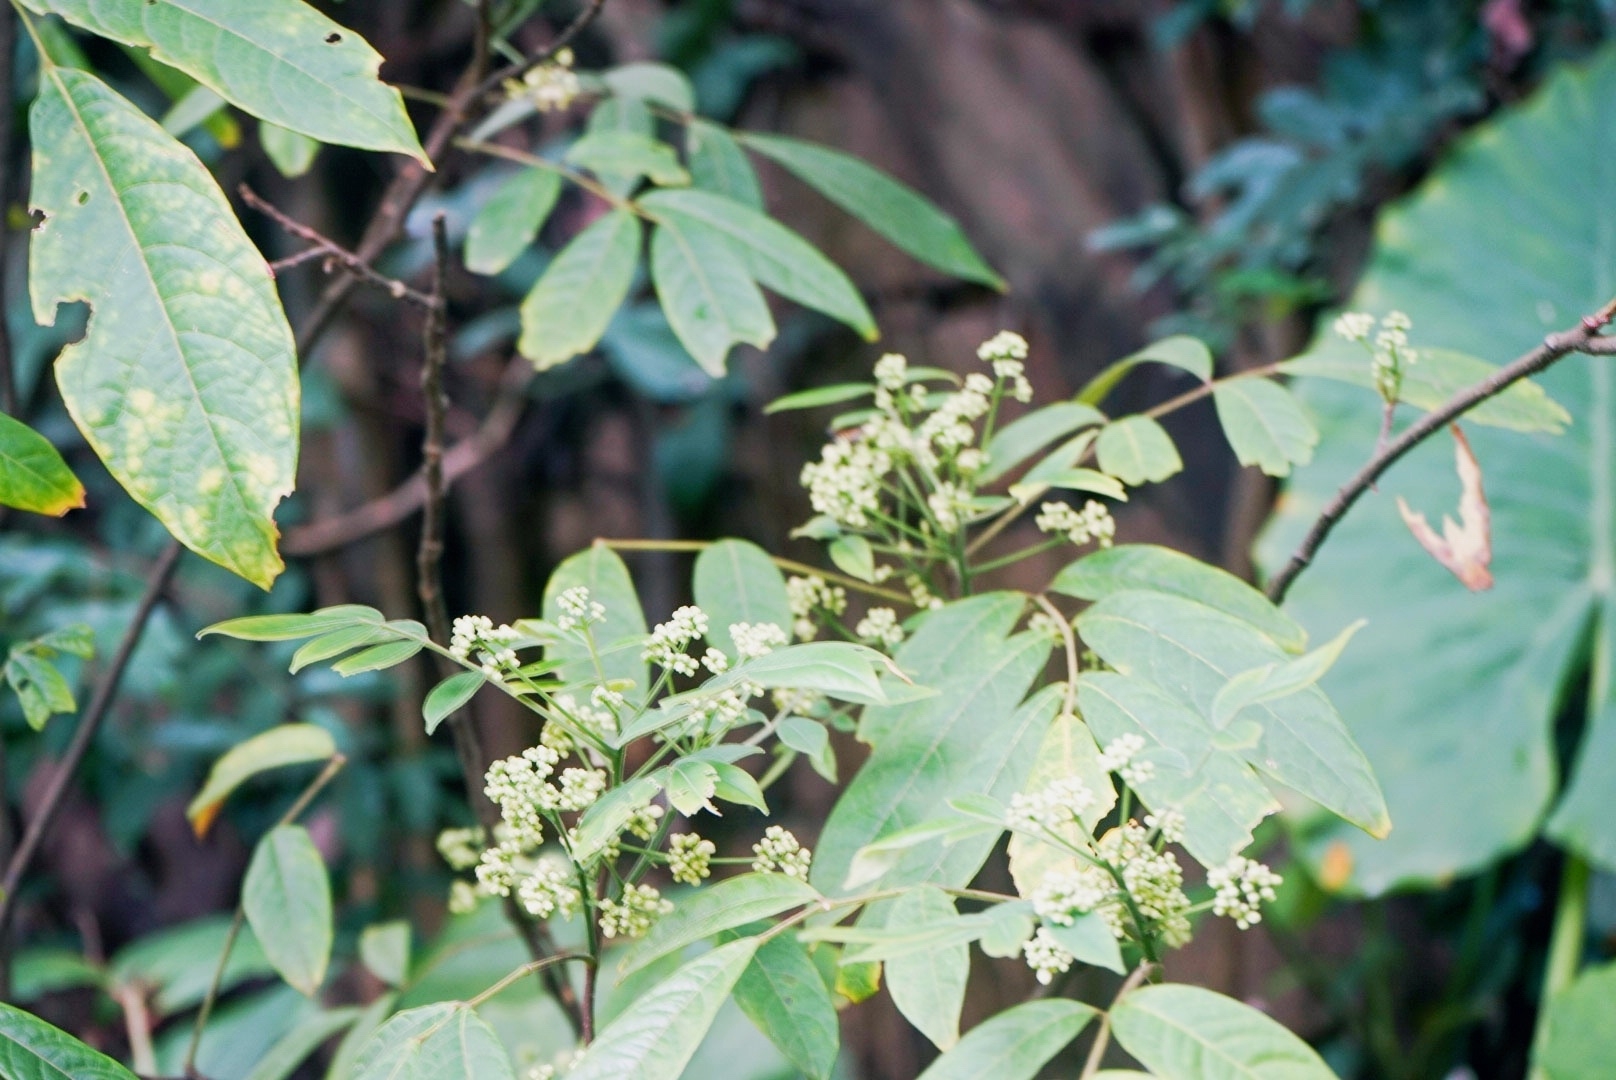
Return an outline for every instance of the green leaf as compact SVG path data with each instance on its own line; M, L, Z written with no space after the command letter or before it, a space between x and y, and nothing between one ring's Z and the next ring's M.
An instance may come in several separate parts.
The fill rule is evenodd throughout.
M305 643L294 652L289 665L289 672L294 674L313 664L334 658L362 647L382 642L394 642L395 634L384 624L374 625L361 623L325 633Z
M630 819L647 805L662 787L660 781L649 777L641 777L610 790L589 807L580 818L570 845L573 862L586 864L609 843L616 839Z
M32 1002L47 994L76 989L106 987L108 980L106 970L77 953L65 949L34 947L21 949L16 956L13 980L12 996L16 1001L24 1003Z
M1496 364L1450 349L1420 347L1416 364L1405 367L1399 402L1424 410L1435 409L1460 390L1480 382L1498 370ZM1562 433L1571 422L1571 415L1534 380L1522 380L1463 415L1466 423L1500 427L1521 432ZM1370 359L1359 344L1346 342L1332 333L1318 339L1308 353L1278 365L1281 371L1294 376L1319 377L1345 382L1375 392Z
M297 825L280 825L264 836L256 847L242 885L242 907L271 964L290 985L312 998L324 982L333 941L332 902L326 866L306 829Z
M978 944L985 956L1001 959L1021 958L1025 943L1034 935L1036 923L1030 902L1024 901L1000 902L983 912L989 921Z
M297 450L299 394L292 337L265 261L247 238L213 179L194 154L100 81L85 72L46 66L29 119L34 134L32 204L41 217L31 236L29 281L34 317L41 325L54 325L58 304L87 301L94 307L84 339L63 349L56 363L58 385L77 425L120 483L190 548L266 589L281 570L272 512L292 487Z
M805 883L782 874L748 873L704 886L682 899L673 912L659 919L647 934L630 948L620 962L619 971L626 976L664 956L727 930L818 901L821 895Z
M766 287L787 298L839 320L873 341L877 335L875 323L858 291L842 271L796 233L745 204L708 192L690 189L657 190L641 198L638 203L660 221L680 221L689 227L704 227L725 235L741 250L751 275Z
M229 937L232 920L226 915L205 917L142 937L118 952L110 965L110 981L115 985L127 986L137 984L156 990L151 1002L154 1013L159 1017L170 1016L197 1006L207 993L218 971L220 956ZM250 926L243 928L230 952L218 992L225 993L247 980L275 974Z
M773 341L776 329L766 302L737 248L719 233L670 218L655 226L650 245L652 278L662 307L676 336L701 367L716 379L724 375L728 353L734 344L745 343L764 350Z
M1076 916L1070 926L1046 922L1045 927L1061 946L1081 963L1103 967L1120 974L1126 971L1119 943L1102 915L1092 911Z
M53 13L95 34L151 51L152 58L184 72L248 113L323 142L406 154L428 162L404 110L400 93L376 78L383 58L356 33L332 21L301 0L256 0L251 4L217 0L25 0L33 10Z
M1110 773L1100 766L1098 748L1088 726L1075 715L1065 713L1056 716L1047 730L1022 790L1034 794L1053 782L1072 776L1079 777L1096 799L1081 815L1081 822L1068 822L1060 827L1058 834L1074 844L1081 844L1116 803L1116 792ZM1018 894L1027 898L1035 894L1049 872L1080 869L1077 855L1028 834L1016 832L1011 835L1008 844L1009 869Z
M828 545L827 552L833 564L845 573L860 580L873 583L875 579L875 559L873 550L867 538L857 534L848 534L837 537Z
M380 625L385 619L379 611L362 605L342 605L324 608L308 614L267 615L242 617L213 624L198 632L198 638L218 634L243 640L258 641L294 640L311 637L362 624Z
M752 807L765 814L770 813L762 788L750 774L736 765L720 762L713 765L715 773L714 796L729 803Z
M1210 718L1214 729L1225 730L1242 710L1252 705L1283 698L1316 684L1336 661L1354 634L1366 623L1360 620L1344 630L1327 644L1297 659L1275 662L1238 674L1219 690L1213 700Z
M643 176L660 185L684 185L691 181L673 148L650 135L626 130L604 130L587 133L569 147L564 157L568 163L606 177L637 179Z
M1034 410L1018 418L995 433L986 445L987 464L979 476L979 482L985 485L1009 473L1045 446L1082 428L1105 424L1105 416L1092 406L1076 402L1057 402Z
M1203 383L1211 380L1214 366L1212 356L1204 343L1195 338L1183 335L1175 335L1157 342L1110 365L1088 383L1078 395L1077 400L1090 405L1099 405L1124 376L1140 363L1155 362L1177 367L1192 374Z
M1205 605L1252 624L1289 652L1300 652L1306 645L1306 632L1255 588L1223 570L1182 553L1156 545L1134 544L1099 550L1074 561L1057 574L1049 587L1051 591L1095 602L1118 591L1144 589L1176 595Z
M1616 1042L1610 1038L1609 1020L1616 1012L1616 962L1584 969L1571 984L1548 1001L1537 1044L1534 1049L1534 1064L1548 1080L1601 1080L1616 1074Z
M902 1015L941 1050L946 1051L959 1041L959 1023L969 972L969 947L965 943L929 949L891 958L886 964L886 984L894 1004ZM926 887L910 891L893 902L887 925L910 926L958 918L953 899L938 889Z
M281 174L291 180L306 174L311 167L320 147L320 142L307 136L270 122L260 122L258 129L259 141L266 155Z
M1307 1044L1270 1017L1240 1002L1197 986L1165 983L1132 991L1110 1010L1113 1032L1119 1044L1157 1076L1196 1078L1200 1080L1335 1080L1335 1075Z
M391 668L409 659L422 650L423 644L418 641L393 641L371 647L347 657L333 664L331 669L340 676L347 677L360 673Z
M50 442L26 425L8 415L0 413L0 505L53 516L60 516L85 504L85 489Z
M429 692L423 704L423 715L427 734L432 734L443 720L466 704L488 680L480 671L463 671L443 680Z
M686 127L686 158L694 186L741 203L755 210L763 210L764 202L757 176L744 152L735 140L723 127L701 119L694 119Z
M948 800L964 792L982 792L1005 801L1019 791L1059 700L1042 694L1021 708L1023 698L1049 657L1049 638L1031 633L1007 638L1026 601L1018 594L995 593L969 598L925 614L893 660L919 684L938 690L936 695L905 704L865 709L859 737L873 746L872 754L832 809L816 851L811 878L825 891L841 891L858 850L905 826L947 815ZM881 881L887 887L924 882L961 886L972 877L990 852L994 839L989 836L943 848L936 843L906 854Z
M981 259L955 220L912 189L857 158L825 147L784 136L744 133L740 137L746 145L778 163L917 260L962 279L977 282L1004 292L1006 282Z
M899 859L917 846L935 841L948 845L979 836L991 834L995 839L1004 831L1001 813L993 823L956 815L934 819L893 832L859 849L851 861L844 887L850 890L857 889L879 879L895 866Z
M555 205L561 190L561 175L548 169L531 167L519 170L503 181L477 212L468 227L464 258L467 269L475 273L488 275L497 274L509 267L534 240Z
M637 62L619 66L602 73L602 80L616 97L642 101L687 114L695 111L695 92L688 77L678 69L668 64L653 62Z
M767 415L785 411L815 408L868 396L875 390L874 384L862 383L844 383L809 389L781 397L768 404L763 411Z
M1270 379L1251 378L1225 381L1214 387L1213 397L1221 425L1241 465L1257 465L1267 475L1279 477L1290 475L1292 465L1307 465L1320 438L1318 432L1291 392Z
M1138 758L1153 765L1152 775L1131 785L1145 805L1158 811L1177 808L1185 817L1184 847L1205 867L1219 866L1251 845L1255 828L1265 817L1280 810L1280 804L1241 754L1215 744L1219 733L1198 712L1147 681L1107 672L1088 672L1078 680L1078 698L1082 714L1096 737L1106 743L1131 733L1147 740Z
M888 699L876 672L885 669L886 658L875 649L854 643L825 641L787 646L733 667L725 674L709 680L700 690L705 694L745 682L767 689L803 689L816 691L841 700L870 704L884 704Z
M92 1049L63 1031L24 1011L0 1002L0 1074L18 1080L136 1080L135 1075L114 1060Z
M920 1076L918 1080L980 1080L989 1076L995 1080L1033 1080L1044 1066L1083 1030L1097 1011L1090 1006L1073 1000L1056 999L1028 1002L1006 1010L970 1030L956 1046L933 1062Z
M812 1080L830 1080L840 1048L838 1019L826 984L803 945L793 935L781 934L762 944L734 987L736 1004L788 1059Z
M746 541L726 538L708 546L697 557L693 574L693 595L695 602L710 618L709 640L733 657L740 655L728 628L741 622L755 625L771 623L789 633L793 622L783 576L764 549Z
M244 782L262 772L286 766L328 760L336 753L336 745L329 732L313 724L295 723L280 725L236 745L215 762L202 789L188 805L186 813L199 837L206 833L224 801Z
M1043 480L1043 486L1057 489L1082 491L1121 501L1127 501L1128 495L1125 486L1113 476L1092 469L1078 468L1050 475ZM1017 491L1013 486L1012 493Z
M1451 882L1533 842L1558 797L1551 834L1603 867L1616 868L1608 814L1616 794L1608 750L1616 687L1607 679L1589 686L1587 724L1580 744L1556 746L1568 702L1581 700L1588 670L1610 670L1616 521L1608 511L1616 465L1616 379L1606 362L1571 356L1537 380L1573 414L1567 433L1553 439L1468 426L1467 437L1486 474L1497 581L1486 593L1468 593L1403 533L1395 498L1419 507L1451 506L1456 495L1452 446L1434 438L1399 461L1342 521L1290 592L1286 608L1305 626L1328 633L1363 616L1371 625L1322 682L1381 780L1397 829L1382 843L1304 815L1294 816L1295 848L1316 872L1333 867L1325 883L1368 893ZM1569 327L1607 301L1616 272L1616 248L1589 240L1616 231L1616 186L1599 148L1608 128L1607 103L1616 92L1616 53L1605 52L1587 66L1561 68L1523 105L1501 111L1456 142L1424 188L1382 215L1368 271L1349 304L1358 311L1406 310L1423 357L1427 341L1500 364L1540 344L1545 332ZM1324 504L1372 452L1382 410L1376 396L1318 379L1295 386L1323 433L1315 464L1296 475L1261 548L1261 564L1271 573L1287 559ZM1559 792L1562 759L1571 788Z
M353 1024L360 1016L363 1010L357 1005L313 1012L299 1021L275 1042L269 1051L246 1076L244 1080L283 1080L292 1075L305 1060L336 1034Z
M509 1058L495 1031L465 1002L439 1002L401 1012L389 1019L370 1038L354 1063L353 1080L516 1080Z
M627 295L639 257L641 228L638 218L625 209L607 213L573 238L554 258L523 301L520 309L522 330L517 349L542 372L593 348Z
M757 938L745 938L719 947L683 965L674 974L637 999L634 1004L605 1027L566 1076L571 1080L677 1080L759 947Z
M1157 421L1142 415L1132 415L1112 422L1102 429L1094 445L1100 470L1117 477L1131 486L1164 480L1182 470L1183 463L1170 437Z
M716 789L717 775L712 763L688 758L684 758L657 772L657 777L667 796L669 804L679 813L689 817L704 809L717 813L710 801Z
M36 731L41 730L52 714L74 712L77 706L72 688L54 663L30 651L14 648L4 666L6 680L21 701L27 723Z
M824 725L817 721L803 717L791 715L784 718L776 729L776 736L781 744L792 750L805 755L816 772L833 784L838 783L838 771L836 755Z
M637 593L626 566L615 552L601 545L594 545L567 558L556 568L545 587L542 610L545 619L553 623L562 615L557 598L566 590L581 586L588 589L592 600L605 606L605 620L590 626L607 680L632 680L635 689L643 695L649 684L647 664L639 658L648 631ZM546 649L546 659L561 661L556 673L563 682L592 682L599 678L588 646L571 635L564 635Z
M409 924L405 919L369 925L360 935L359 952L361 960L369 971L388 985L398 987L404 983L409 971L411 933Z
M1204 717L1210 716L1213 698L1235 674L1287 658L1279 648L1253 627L1204 605L1162 592L1115 592L1087 609L1075 624L1083 642L1118 672L1151 682ZM1387 834L1391 824L1381 792L1369 765L1326 696L1312 686L1280 700L1252 705L1249 714L1262 729L1261 738L1245 757L1253 766L1377 837Z

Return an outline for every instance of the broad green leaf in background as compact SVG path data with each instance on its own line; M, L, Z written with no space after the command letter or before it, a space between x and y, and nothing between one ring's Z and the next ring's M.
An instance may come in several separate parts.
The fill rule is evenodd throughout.
M1248 706L1285 697L1316 684L1338 659L1355 633L1365 624L1360 620L1344 630L1327 644L1294 660L1276 661L1238 674L1216 693L1212 703L1210 719L1214 728L1220 730L1228 728L1237 715Z
M589 170L601 176L636 180L643 175L658 185L682 185L690 183L689 176L681 165L673 147L648 134L624 130L590 131L568 148L564 158L569 164Z
M708 638L733 658L739 655L728 629L731 625L772 623L789 633L793 623L783 576L765 550L752 543L734 539L724 539L702 550L695 562L692 587L695 603L708 615L710 624Z
M1032 1080L1049 1060L1080 1034L1097 1012L1091 1006L1064 998L1029 1002L1010 1008L970 1030L957 1045L940 1057L920 1075L919 1080Z
M744 204L757 211L764 208L763 196L756 174L744 152L734 138L723 127L704 120L694 119L686 127L686 158L694 186Z
M979 482L985 485L1005 475L1030 458L1043 447L1084 427L1105 424L1106 417L1092 406L1078 402L1057 402L1034 410L1018 418L995 433L984 447L988 462L979 476Z
M85 490L55 448L42 436L26 425L8 415L0 413L0 505L58 517L85 504Z
M1247 466L1255 465L1270 476L1288 476L1293 465L1305 465L1310 461L1319 439L1319 433L1289 390L1268 378L1231 379L1219 384L1213 389L1213 398L1222 428L1240 463Z
M959 1041L959 1024L970 966L969 946L964 943L925 949L892 958L886 962L886 985L896 1008L939 1049L946 1051ZM909 891L894 902L887 921L888 926L905 927L958 918L953 899L938 889L927 887Z
M1212 356L1206 345L1198 339L1183 335L1174 335L1154 343L1111 364L1089 382L1078 395L1077 401L1091 405L1098 405L1124 376L1140 363L1155 362L1177 367L1191 374L1204 383L1211 380L1214 368Z
M553 367L593 348L627 295L639 257L641 230L639 219L626 209L607 213L570 240L555 257L522 302L518 350L541 370Z
M815 854L812 878L825 892L841 892L857 851L891 832L948 814L947 800L965 792L979 792L1007 801L1021 786L1058 705L1058 695L1039 694L1023 708L1022 700L1049 657L1049 638L1031 632L1007 638L1026 602L1020 594L993 593L958 601L926 614L893 658L918 684L936 689L938 694L902 705L865 709L858 736L875 748L830 813ZM995 838L990 836L957 843L943 851L940 842L907 852L881 880L888 887L925 881L963 886L987 858Z
M621 960L620 971L627 975L661 957L724 931L820 900L819 893L805 883L782 874L748 873L705 886L680 900L674 911L656 922L648 933L628 950Z
M606 1026L567 1075L570 1080L677 1080L759 946L756 938L744 938L719 947L691 961L635 1001L633 1006Z
M799 235L744 203L705 191L690 189L657 190L639 199L639 204L661 221L672 220L716 231L732 241L742 253L749 271L758 282L782 296L848 324L870 341L878 335L874 320L858 291L844 273Z
M620 99L637 100L687 114L695 111L695 92L689 78L679 69L668 64L655 62L635 62L616 67L602 73L601 78L611 92Z
M1423 410L1434 409L1462 389L1478 383L1496 371L1498 364L1447 349L1426 347L1422 339L1416 363L1405 367L1399 402ZM1465 414L1464 423L1494 426L1524 432L1562 433L1571 421L1571 415L1534 380L1522 380ZM1281 371L1290 375L1325 378L1349 383L1374 393L1374 382L1370 360L1359 343L1346 342L1333 333L1319 338L1306 354L1278 365Z
M558 565L545 586L542 611L545 619L554 622L562 614L558 601L560 594L574 587L587 587L592 600L605 606L605 618L590 627L607 679L633 679L634 691L629 695L643 694L648 686L647 664L640 657L647 628L635 586L622 559L610 549L598 544L566 558ZM546 659L561 661L556 675L565 683L597 680L595 663L586 644L564 635L546 649Z
M1534 1064L1551 1080L1603 1080L1616 1074L1616 1042L1610 1038L1610 1018L1616 1015L1616 962L1584 969L1571 985L1550 1000L1538 1043L1534 1048Z
M305 174L311 167L321 145L317 140L273 123L262 121L258 127L258 139L266 155L282 175L288 178L296 178Z
M150 49L154 58L186 73L250 114L324 142L401 153L426 161L398 91L377 79L382 57L359 36L299 0L126 0L24 0L32 10L53 13L82 28L132 46Z
M1131 415L1108 424L1100 432L1094 446L1100 469L1133 486L1164 480L1182 470L1183 463L1170 437L1157 421L1142 415Z
M360 1016L363 1010L358 1006L347 1006L315 1012L301 1020L283 1035L243 1080L285 1080L295 1072L300 1065L333 1036L353 1024Z
M360 934L359 947L360 958L369 971L388 985L397 987L404 983L409 969L411 934L409 922L404 919L370 925Z
M467 230L464 258L467 269L479 274L497 274L505 270L535 239L558 199L561 189L561 175L548 169L530 167L519 170L505 179L474 216Z
M233 747L215 762L202 788L187 807L186 814L198 836L205 835L228 796L245 781L262 772L286 766L329 760L336 752L335 741L324 728L308 723L294 723L276 726Z
M779 164L917 260L951 275L1004 291L1007 283L981 259L955 220L912 189L856 157L818 145L784 136L744 132L740 137L744 144Z
M1616 792L1616 687L1606 678L1593 679L1582 745L1569 747L1569 783L1556 776L1555 720L1587 669L1609 672L1616 657L1616 513L1616 374L1605 360L1571 355L1537 379L1546 392L1571 409L1571 427L1560 437L1469 427L1466 432L1482 468L1492 512L1495 586L1485 593L1469 593L1405 534L1395 499L1419 506L1451 505L1458 491L1447 440L1431 440L1395 465L1344 519L1288 595L1287 609L1305 626L1330 632L1361 617L1370 624L1322 682L1385 788L1396 830L1381 843L1325 821L1297 819L1299 850L1313 867L1351 867L1350 879L1325 881L1374 894L1399 886L1443 883L1527 845L1542 829L1606 869L1616 869L1609 810ZM1500 365L1600 307L1616 290L1616 180L1602 156L1616 84L1616 52L1607 50L1588 66L1559 68L1534 98L1487 121L1461 140L1419 193L1382 214L1371 264L1348 307L1379 314L1396 308L1410 314L1415 347L1442 346ZM1320 380L1303 380L1296 389L1324 432L1316 462L1295 477L1259 553L1270 572L1281 565L1328 498L1374 447L1381 408L1376 396Z
M860 580L873 583L876 579L876 570L874 550L866 538L858 534L846 534L836 538L827 546L827 553L833 564L844 573Z
M829 1080L836 1063L840 1044L838 1019L825 981L803 945L792 934L781 934L762 944L736 984L733 992L738 1006L810 1080Z
M34 137L32 206L43 217L31 235L29 283L35 321L52 326L59 304L85 300L93 307L85 338L63 349L55 368L68 411L118 481L190 548L267 589L282 568L272 512L291 489L298 446L299 394L292 337L265 261L249 241L210 174L190 151L99 80L83 72L47 65L29 118Z
M292 986L310 997L318 992L324 980L333 942L332 903L329 880L323 859L305 828L290 824L277 827L263 837L255 849L242 885L242 908L274 969Z
M1084 611L1075 624L1082 641L1116 671L1151 683L1207 718L1217 693L1238 673L1288 658L1281 649L1252 626L1199 603L1168 594L1141 590L1113 593ZM1353 742L1336 710L1317 688L1309 687L1282 699L1252 705L1247 713L1261 731L1246 759L1259 770L1378 837L1391 829L1384 799L1364 755Z
M733 344L746 343L763 350L773 341L776 329L765 298L734 245L717 232L670 218L654 227L650 247L651 273L659 301L677 338L702 368L716 379L724 376L727 358Z
M1251 585L1219 568L1179 552L1158 545L1130 544L1096 551L1069 564L1052 580L1050 591L1095 602L1117 591L1147 589L1193 600L1252 624L1289 652L1300 652L1306 645L1306 635L1302 628Z
M205 917L147 935L124 947L114 956L109 967L109 981L116 986L139 986L150 995L151 1010L156 1017L168 1017L196 1006L204 998L218 973L219 959L231 932L232 918L223 914ZM246 927L237 935L219 984L219 993L227 992L245 981L275 974L250 926Z
M1119 1044L1157 1076L1201 1080L1336 1080L1335 1075L1308 1045L1275 1020L1245 1004L1209 990L1185 984L1163 984L1135 989L1110 1010L1112 1029Z
M494 1031L464 1002L441 1002L404 1011L391 1018L372 1035L354 1064L353 1080L515 1080L508 1055Z
M114 1060L89 1047L56 1027L22 1010L7 1004L0 1004L0 1074L18 1080L136 1080L135 1075Z

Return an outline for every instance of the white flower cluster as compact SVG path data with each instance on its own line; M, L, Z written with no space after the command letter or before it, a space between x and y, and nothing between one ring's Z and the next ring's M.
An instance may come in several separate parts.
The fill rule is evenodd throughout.
M436 840L437 851L452 870L461 871L471 869L479 860L485 844L484 831L480 828L452 828L441 831Z
M629 938L642 937L651 927L657 918L672 911L673 904L662 897L657 889L650 885L630 883L624 886L620 899L604 898L600 904L599 928L606 938L624 937Z
M891 455L866 440L840 436L822 447L820 462L806 462L801 473L800 482L807 489L813 509L852 529L864 529L870 526L870 515L879 511L882 482L893 466Z
M601 603L592 600L588 589L584 586L576 586L563 591L557 598L557 604L563 614L557 619L557 627L565 633L603 620L606 615L606 608Z
M1108 508L1096 500L1088 500L1081 511L1064 502L1049 501L1043 503L1035 520L1037 528L1046 533L1064 533L1070 542L1079 546L1093 541L1103 548L1112 546L1116 530L1115 522Z
M1118 737L1106 745L1098 759L1098 764L1104 771L1117 773L1124 782L1135 786L1151 779L1154 775L1154 762L1137 759L1138 754L1145 749L1146 741L1141 735L1130 733Z
M786 583L787 596L793 618L793 632L798 640L807 641L817 636L818 627L813 617L819 610L838 617L847 609L847 594L843 587L830 585L819 575L791 576Z
M1144 819L1145 826L1156 833L1164 843L1181 843L1184 839L1187 822L1184 814L1175 808L1169 808L1157 813L1147 813Z
M730 624L728 631L742 661L762 657L788 642L789 638L782 628L772 622L755 624L747 623Z
M668 621L655 626L641 658L648 660L671 672L686 676L695 675L699 667L698 660L685 651L694 642L704 637L708 630L708 616L698 607L691 605L676 609Z
M697 886L710 875L710 859L716 852L716 847L711 841L694 834L675 834L668 839L668 869L674 881Z
M1015 794L1012 798L1006 822L1011 829L1026 832L1046 831L1054 833L1064 825L1081 820L1081 814L1096 803L1096 795L1079 776L1071 775L1054 781L1035 792Z
M503 84L508 97L527 97L539 112L558 111L569 107L581 92L581 81L573 68L574 56L570 48L562 48L551 60L528 71L520 81L511 78Z
M972 512L973 492L967 485L941 480L934 491L927 495L927 505L940 530L946 533L956 531Z
M558 858L547 856L538 860L517 886L517 899L525 911L539 919L547 919L555 915L566 918L577 912L582 902L581 892L574 886L570 864Z
M966 377L963 388L955 393L946 395L938 406L921 424L917 433L919 437L944 455L961 450L971 445L975 438L974 422L987 414L991 407L990 395L994 389L994 381L979 373L972 373Z
M911 573L904 576L904 583L910 593L913 604L920 609L938 609L945 605L943 599L933 594L926 580L918 574Z
M1070 969L1075 960L1074 956L1061 945L1045 927L1039 927L1032 937L1023 946L1024 955L1027 963L1041 984L1050 985L1055 975L1063 973Z
M469 659L475 651L482 673L492 680L498 681L519 667L519 660L511 644L521 637L520 632L507 625L495 626L488 617L480 615L465 615L454 619L451 632L450 653L463 660Z
M1048 924L1070 925L1081 915L1097 913L1119 941L1138 935L1154 935L1172 947L1188 942L1191 930L1187 915L1191 903L1184 892L1182 870L1173 852L1157 849L1157 833L1132 820L1108 831L1095 844L1092 862L1077 862L1072 868L1048 873L1032 897L1035 913Z
M554 708L565 715L577 728L595 735L604 741L615 737L618 731L618 712L625 704L623 694L598 685L592 689L589 704L580 703L571 694L557 694L553 700ZM572 751L575 747L571 738L558 724L547 725L541 737L541 742L564 754Z
M855 635L863 641L890 649L900 645L906 636L894 609L887 607L876 607L870 609L855 627Z
M997 379L1010 382L1012 396L1019 401L1025 403L1032 400L1032 388L1025 375L1024 362L1029 354L1028 343L1021 335L1008 331L1001 331L982 345L978 351L978 358L990 364Z
M1240 929L1244 930L1261 921L1260 904L1265 901L1271 902L1276 899L1276 889L1282 882L1282 877L1263 864L1242 856L1237 855L1221 866L1209 869L1207 876L1208 885L1214 889L1213 912L1217 915L1233 918Z
M898 353L886 353L874 364L873 373L878 387L890 394L901 392L907 380L907 359Z
M811 850L801 845L792 833L780 826L774 824L766 830L763 839L753 846L755 858L751 868L758 873L777 872L799 880L807 881L811 860Z
M1409 346L1408 332L1412 322L1404 312L1392 311L1380 320L1378 333L1374 317L1370 314L1361 312L1345 312L1335 320L1334 331L1348 341L1361 344L1370 351L1372 358L1372 374L1375 388L1386 402L1395 404L1399 398L1402 382L1407 368L1418 361L1418 352Z

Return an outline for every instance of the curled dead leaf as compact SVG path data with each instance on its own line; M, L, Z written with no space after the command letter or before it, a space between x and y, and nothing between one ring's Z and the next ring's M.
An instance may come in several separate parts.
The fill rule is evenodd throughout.
M1402 498L1398 497L1398 506L1403 519L1420 545L1473 592L1491 588L1494 580L1489 568L1491 557L1490 512L1484 493L1480 467L1461 429L1456 424L1451 426L1456 448L1456 469L1461 485L1458 524L1444 514L1442 535L1438 536L1428 523L1424 515L1411 510Z

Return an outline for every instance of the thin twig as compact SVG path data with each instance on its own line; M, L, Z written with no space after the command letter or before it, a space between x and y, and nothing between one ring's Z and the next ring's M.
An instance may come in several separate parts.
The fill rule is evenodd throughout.
M13 59L16 41L16 14L8 4L0 12L0 155L6 159L0 161L0 212L9 207L12 173L8 163L12 139L13 99ZM19 407L13 362L13 352L9 329L4 319L0 319L0 411L12 415L17 414ZM10 230L4 221L0 221L0 302L6 297L6 283L8 265ZM4 987L3 995L9 998L9 987ZM3 839L9 845L9 829ZM5 793L0 786L0 797Z
M222 986L229 959L246 918L244 894L238 903L211 980L196 1017L181 1072L188 1077L195 1075L195 1063L203 1033ZM343 767L347 759L343 754L337 753L328 759L324 767L310 782L281 816L271 830L293 824Z
M161 553L117 649L100 679L35 814L0 878L0 967L10 967L9 938L19 887L54 822L79 767L94 742L149 619L173 575L184 547L175 539Z
M1078 1080L1090 1080L1098 1073L1109 1042L1111 1021L1110 1008L1101 1014L1098 1031ZM1149 975L1154 966L1150 961L1141 963L1128 977L1119 989L1112 1002L1111 1009L1115 1008L1125 996L1142 984Z
M1285 566L1268 582L1267 595L1276 605L1282 602L1295 579L1310 563L1337 523L1389 467L1432 435L1469 410L1498 395L1516 382L1542 371L1569 354L1616 355L1616 337L1599 337L1598 332L1616 316L1616 298L1598 312L1583 319L1577 327L1547 336L1541 344L1479 382L1454 394L1439 407L1425 414L1379 451L1339 490L1321 512Z
M579 14L542 49L519 63L506 66L488 75L474 90L474 97L481 98L500 89L507 80L518 79L534 68L552 59L575 40L600 14L605 5L605 0L590 0Z
M426 504L428 492L425 476L420 471L394 489L344 514L288 528L279 548L287 556L309 556L331 551L359 541L405 521ZM518 355L510 363L501 379L497 398L476 431L447 449L442 455L441 472L444 489L475 469L506 444L526 405L526 388L534 373L531 363Z
M284 230L310 243L313 251L326 256L328 269L340 266L349 273L380 287L396 299L404 299L430 310L434 298L412 288L402 281L387 276L374 269L367 260L341 246L315 229L289 216L243 183L238 186L238 193L245 203L269 217ZM311 257L309 250L280 261L281 267Z

